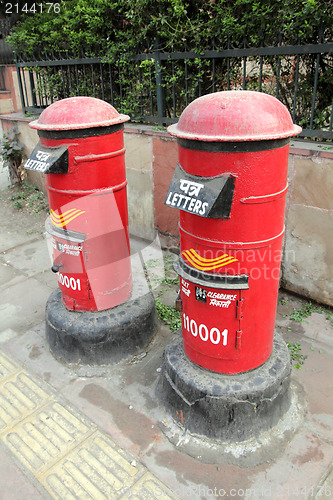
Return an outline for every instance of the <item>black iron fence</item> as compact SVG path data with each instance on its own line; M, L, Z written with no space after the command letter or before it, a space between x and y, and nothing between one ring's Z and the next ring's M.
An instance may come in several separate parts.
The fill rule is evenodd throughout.
M6 90L5 75L5 66L0 66L0 91L4 91Z
M200 54L188 50L165 52L155 43L154 50L148 50L132 55L124 55L111 61L82 51L80 57L73 57L68 51L60 53L41 51L33 57L17 54L16 64L23 111L35 113L57 100L76 95L87 95L100 98L109 102L119 111L129 114L133 121L163 125L176 122L186 105L197 97L212 92L237 89L262 91L274 95L288 107L295 122L303 127L302 137L332 138L333 112L332 100L333 96L333 43L325 41L322 30L316 43L304 44L299 39L295 45L285 44L281 34L275 46L267 46L263 38L260 46L250 47L245 39L240 47L229 44L221 50L213 42L212 49Z

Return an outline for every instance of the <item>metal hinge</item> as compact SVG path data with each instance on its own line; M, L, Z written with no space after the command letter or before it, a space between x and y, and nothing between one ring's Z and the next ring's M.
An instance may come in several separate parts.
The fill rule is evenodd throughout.
M237 301L236 306L236 318L237 320L241 320L243 317L243 309L244 299L241 299Z
M239 299L236 304L236 319L240 321L242 320L243 316L243 311L244 299ZM236 337L235 346L236 350L242 349L241 348L241 340L243 332L241 329L241 325L239 324L240 329L236 331Z
M239 350L241 347L241 342L242 334L243 334L242 330L238 330L237 332L236 330L236 337L235 348Z
M180 291L178 291L178 293L175 303L175 309L178 311L182 312L183 308L183 305L182 300L180 295Z

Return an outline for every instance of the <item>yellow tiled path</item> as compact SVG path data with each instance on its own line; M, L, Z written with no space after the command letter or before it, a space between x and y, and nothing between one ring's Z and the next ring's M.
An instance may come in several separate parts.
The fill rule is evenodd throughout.
M0 439L22 464L43 486L52 497L63 500L80 499L108 500L115 499L178 499L171 491L142 465L136 461L132 455L119 447L91 421L60 399L50 386L34 377L0 350Z

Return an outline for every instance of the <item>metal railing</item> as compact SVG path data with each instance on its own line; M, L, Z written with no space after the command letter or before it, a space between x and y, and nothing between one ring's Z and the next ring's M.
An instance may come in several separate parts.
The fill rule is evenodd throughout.
M5 66L0 66L0 91L4 91L6 90L5 75Z
M219 49L213 44L212 49L200 54L188 50L167 52L161 50L156 42L153 49L131 55L126 55L110 61L82 51L80 58L74 57L67 51L60 53L41 51L32 58L18 53L16 64L23 111L37 113L56 100L76 95L90 95L110 102L118 111L130 114L131 120L162 125L176 122L186 105L197 97L212 92L235 89L262 91L276 96L288 107L294 121L303 127L302 137L332 139L333 111L332 99L333 95L333 43L325 41L322 30L316 43L302 44L300 40L294 45L285 44L281 34L276 45L267 46L263 39L260 46L249 47L246 40L239 46L232 46L230 41L225 48Z

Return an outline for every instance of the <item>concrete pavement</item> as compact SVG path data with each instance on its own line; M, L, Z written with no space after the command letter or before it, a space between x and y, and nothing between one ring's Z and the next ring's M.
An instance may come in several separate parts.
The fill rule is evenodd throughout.
M294 347L295 358L300 354L308 356L300 369L293 368L293 410L279 428L259 439L233 446L226 443L205 442L192 436L181 434L159 403L155 391L165 345L173 335L167 326L161 323L155 337L146 350L113 366L64 366L54 359L47 346L44 334L44 311L47 298L57 285L56 276L50 272L50 260L43 235L46 212L35 215L27 210L17 211L11 204L9 190L0 191L0 496L1 500L52 498L62 499L175 498L187 499L240 498L273 499L312 499L333 497L333 333L331 312L310 306L305 307L307 302L281 291L277 319L277 329ZM155 291L165 303L172 304L176 296L176 287L164 281L157 286ZM139 242L133 241L134 252Z

